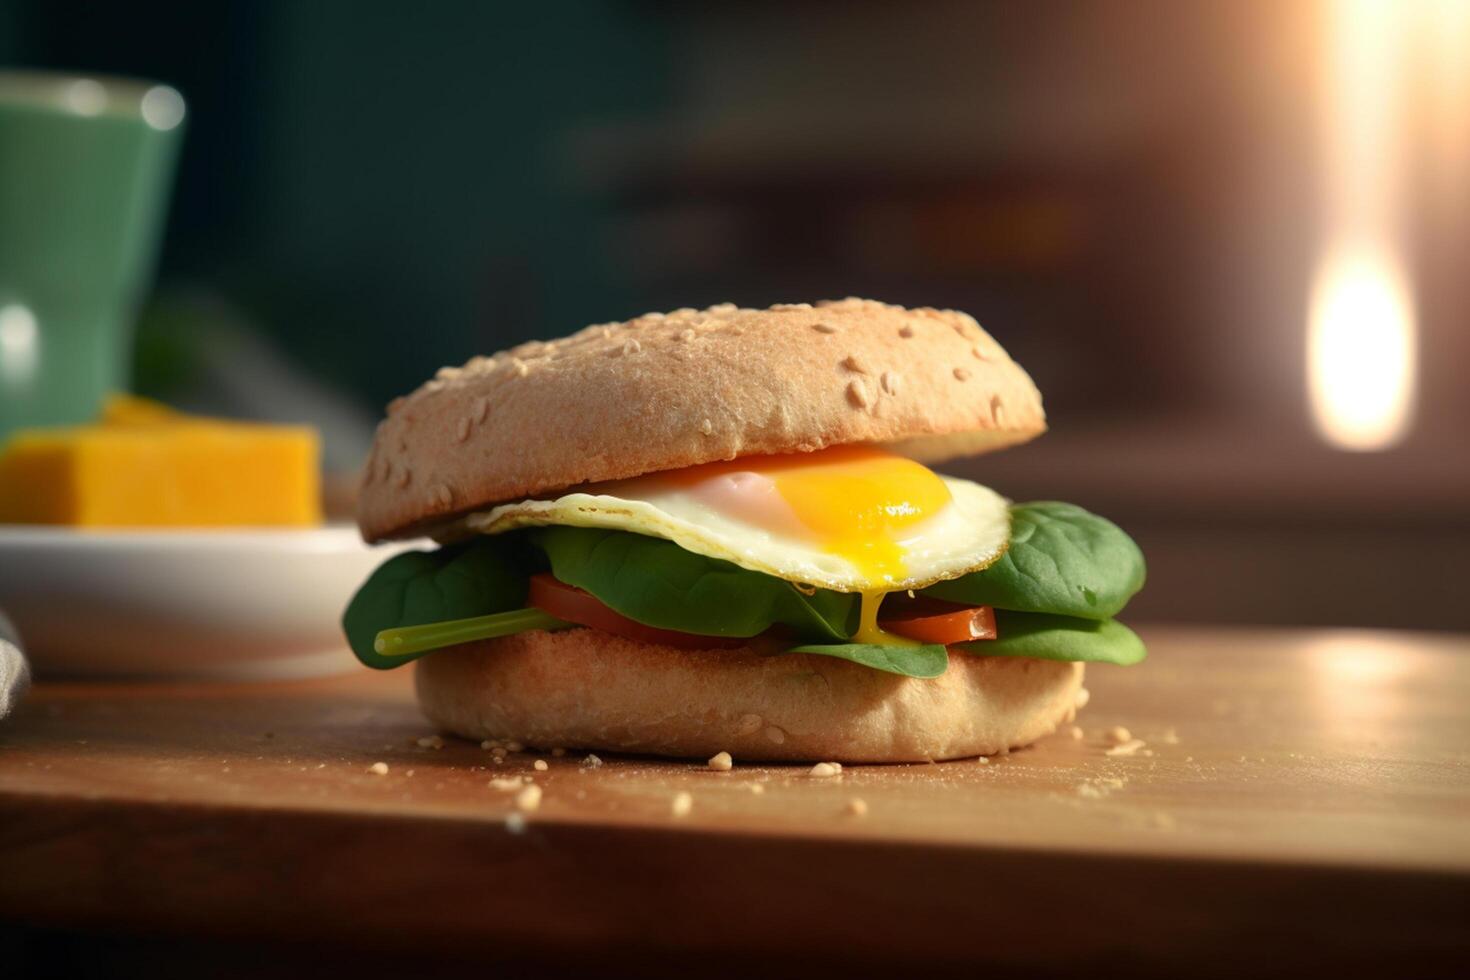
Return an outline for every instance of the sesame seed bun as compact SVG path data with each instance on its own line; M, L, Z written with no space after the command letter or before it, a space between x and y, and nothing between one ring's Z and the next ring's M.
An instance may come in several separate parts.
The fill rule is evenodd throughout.
M770 656L777 649L757 642L734 649L688 650L636 642L588 628L555 632L533 631L438 652L416 663L417 696L428 718L443 729L473 739L510 739L533 746L705 758L726 750L738 761L836 761L846 763L921 762L995 754L1033 742L1073 718L1084 670L1081 663L951 653L948 670L940 678L920 680L885 673L830 657L799 654Z
M747 455L810 451L841 444L874 443L928 463L1027 441L1046 430L1040 395L1028 376L971 317L955 311L904 308L852 298L829 303L778 305L765 310L738 309L732 305L648 315L623 323L592 326L560 341L535 342L439 372L436 378L389 407L365 469L358 505L359 524L367 540L412 536L474 511L588 482L623 478Z

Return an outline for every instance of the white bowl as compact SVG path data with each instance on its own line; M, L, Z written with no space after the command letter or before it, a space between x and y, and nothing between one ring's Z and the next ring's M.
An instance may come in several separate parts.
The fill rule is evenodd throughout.
M339 628L341 614L353 593L380 562L413 544L369 548L350 525L310 529L92 530L0 524L0 604L16 626L37 674L78 676L276 678L338 673L359 667Z

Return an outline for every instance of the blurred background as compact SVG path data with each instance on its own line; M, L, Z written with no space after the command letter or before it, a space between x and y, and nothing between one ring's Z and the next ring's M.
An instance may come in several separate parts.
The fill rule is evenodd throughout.
M1032 446L948 466L1016 498L1066 498L1111 516L1136 536L1151 561L1150 585L1129 610L1134 619L1470 628L1470 1L1351 0L1009 3L761 2L685 4L632 0L532 4L295 2L98 4L70 0L0 0L0 64L151 77L182 91L190 109L156 290L139 323L134 387L189 409L320 424L338 487L349 486L383 404L448 363L602 320L727 301L753 306L852 295L971 311L1033 375L1046 396L1053 432Z

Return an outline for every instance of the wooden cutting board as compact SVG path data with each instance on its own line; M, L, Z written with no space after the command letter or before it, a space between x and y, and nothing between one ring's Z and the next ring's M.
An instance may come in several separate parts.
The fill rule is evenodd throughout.
M1063 970L1103 962L1145 972L1211 975L1259 966L1267 948L1274 964L1450 963L1470 953L1470 639L1426 634L1143 629L1152 657L1140 667L1090 669L1091 700L1072 728L1005 757L930 765L850 768L825 779L802 767L743 764L721 773L696 763L492 751L433 731L415 712L407 670L284 684L40 684L15 718L0 726L0 920L55 927L302 939L393 949L515 950L519 956L604 956L609 949L853 964L992 964ZM534 810L521 787L540 787Z

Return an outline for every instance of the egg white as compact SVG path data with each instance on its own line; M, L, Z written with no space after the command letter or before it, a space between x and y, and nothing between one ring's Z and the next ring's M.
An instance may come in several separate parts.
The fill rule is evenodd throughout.
M506 504L465 517L460 525L471 532L494 534L526 526L565 525L614 529L664 538L691 552L732 562L743 568L802 584L844 592L912 590L987 567L1004 553L1010 536L1008 502L993 490L969 481L941 476L954 500L933 516L906 530L898 542L904 550L905 576L875 580L843 556L825 551L820 542L791 534L787 528L773 530L735 518L680 488L618 485L619 494L577 492L549 500L528 500Z

